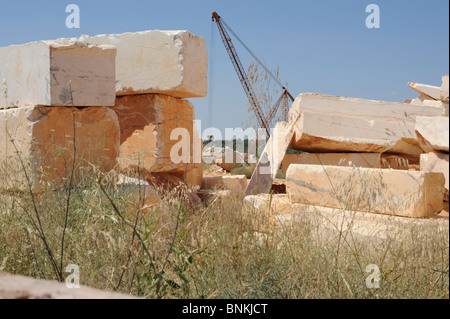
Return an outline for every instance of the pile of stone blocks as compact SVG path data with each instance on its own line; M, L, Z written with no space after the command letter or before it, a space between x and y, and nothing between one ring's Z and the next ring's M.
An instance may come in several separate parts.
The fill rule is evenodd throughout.
M253 177L258 177L252 190L247 189L245 201L248 213L249 203L257 203L257 207L270 207L271 213L268 223L273 225L274 215L286 215L286 211L270 204L280 201L279 195L268 197L269 187L281 160L281 168L286 178L286 190L292 213L296 213L292 207L312 207L308 211L325 208L343 212L348 211L389 215L398 217L429 218L440 214L448 206L449 156L448 80L448 76L444 76L442 87L435 87L409 82L410 87L421 94L418 99L398 103L332 96L309 93L299 95L292 105L289 115L289 123L278 123L286 128L277 138L275 129L268 143L279 142L267 149L268 161L267 167L259 163ZM285 154L285 139L290 139L289 146L298 154ZM257 172L259 166L267 170L266 175Z
M202 178L201 139L194 126L195 113L193 105L184 98L204 97L207 93L207 55L204 39L187 31L157 31L131 33L42 41L0 48L0 164L11 180L0 180L0 187L9 187L13 184L23 185L29 180L38 182L43 180L60 183L68 178L75 148L77 167L98 168L105 173L114 169L133 177L137 175L144 179L160 174L169 174L190 185L201 186ZM184 157L181 162L172 161L171 150L177 143L188 150L188 158ZM187 140L171 132L178 127L189 133ZM21 174L25 165L31 171L31 177Z

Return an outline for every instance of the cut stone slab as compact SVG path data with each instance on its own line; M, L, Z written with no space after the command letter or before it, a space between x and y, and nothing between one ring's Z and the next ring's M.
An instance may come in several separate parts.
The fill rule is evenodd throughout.
M69 105L82 106L114 106L115 94L115 65L116 49L112 46L98 45L88 45L75 41L56 41L41 41L20 45L15 45L0 48L0 108L31 106L65 106Z
M247 186L247 179L245 175L235 175L231 176L225 176L209 177L203 178L203 182L202 189L206 190L213 189L223 189L232 191L236 193L242 194L245 190Z
M202 142L194 124L195 115L193 105L188 101L164 95L152 94L123 96L117 98L115 107L111 108L117 115L120 123L120 170L123 174L133 176L139 171L144 175L149 175L155 173L173 173L184 180L185 174L197 186L201 186L202 176L202 156L201 152ZM172 149L179 150L181 155L182 149L189 150L189 158L171 159ZM185 139L177 135L171 136L176 128L181 132L190 134Z
M271 232L273 229L273 221L275 217L281 214L289 214L293 212L288 195L277 195L262 194L258 195L251 195L244 198L243 214L250 219L255 231L262 232Z
M104 291L83 286L77 289L71 289L66 286L66 284L53 281L31 278L22 276L12 275L5 273L0 273L0 299L140 299L129 295Z
M436 152L432 152L427 154L422 154L420 158L420 170L426 172L436 172L444 174L445 178L445 190L446 188L445 200L448 201L449 199L449 154L444 154Z
M391 168L409 170L409 160L400 156L377 153L305 153L303 154L286 154L282 162L282 170L285 176L290 165L293 164L319 165L332 166L357 167L376 168Z
M272 185L291 141L294 135L294 129L299 118L297 117L291 124L286 122L278 122L275 128L274 128L254 171L245 192L244 196L263 194L269 193Z
M440 95L441 91L440 87L433 86L429 85L411 82L407 84L409 85L408 86L418 93L422 95L424 95L431 99L436 100L440 100Z
M376 101L354 98L348 98L308 93L299 95L292 105L289 115L292 120L302 114L295 128L295 135L290 146L294 149L310 152L355 152L380 153L387 152L418 156L422 153L414 133L415 117L420 116L442 116L442 110L435 107L428 107L399 103Z
M449 75L443 75L442 80L443 83L442 84L440 92L440 100L448 104L449 104Z
M417 117L416 120L415 131L419 142L422 149L427 152L439 151L449 153L449 121L448 117L440 117Z
M76 136L76 177L84 172L84 177L92 172L93 165L103 172L108 172L117 166L117 159L119 155L119 145L120 137L119 122L115 113L107 107L93 107L80 109L69 107L23 107L21 108L0 110L0 169L6 170L0 175L7 177L0 180L0 188L27 188L28 184L23 172L22 161L26 168L31 181L37 188L37 182L52 182L60 184L66 181L70 176L73 160L73 140L74 136L73 119L73 111L75 116Z
M289 167L286 180L287 192L291 197L291 203L296 203L358 211L410 217L429 217L441 211L443 207L445 178L442 173L432 173L416 171L410 171L329 166L307 165L294 164Z
M164 94L180 98L206 97L207 93L207 78L208 58L204 39L187 31L169 31L151 30L141 32L117 34L99 35L91 37L85 36L76 39L76 41L97 45L102 44L113 45L117 48L116 71L116 95L127 95L153 93Z
M293 149L312 153L317 152L337 152L380 153L388 152L418 157L423 151L420 146L414 133L414 124L400 121L381 121L373 120L357 117L352 117L304 112L295 127L295 134L290 146Z
M401 240L413 235L414 239L413 243L424 242L429 233L438 234L442 234L444 241L448 243L449 239L449 222L448 218L419 219L414 219L396 216L392 216L375 214L324 207L299 204L293 204L292 209L293 213L289 214L280 214L274 218L274 224L276 232L291 231L303 227L310 229L318 236L327 243L331 240L338 240L343 237L351 241L355 239L360 240L367 240L373 247L373 239L393 241L391 240Z
M294 119L303 112L311 112L323 114L343 116L354 117L362 117L370 120L391 121L401 121L414 122L417 116L441 116L440 111L432 107L425 107L395 102L390 102L338 96L325 95L314 93L303 93L296 98L290 110L289 117Z

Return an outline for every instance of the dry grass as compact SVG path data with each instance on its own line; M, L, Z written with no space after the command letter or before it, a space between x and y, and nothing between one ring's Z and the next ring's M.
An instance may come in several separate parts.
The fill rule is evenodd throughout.
M412 229L409 236L387 240L370 241L344 240L339 232L324 241L317 237L317 226L305 221L271 234L254 233L252 226L259 213L242 214L242 198L235 195L224 198L213 198L209 207L186 205L186 189L162 191L163 200L152 206L144 198L143 189L121 188L111 183L100 184L92 180L74 184L65 238L63 265L74 264L80 266L81 284L101 289L117 291L150 298L449 298L449 256L448 237L431 229ZM34 211L30 192L0 193L0 271L40 278L58 279L52 267L47 250L26 211ZM54 187L34 195L47 242L56 259L60 258L60 244L65 222L66 189ZM366 267L369 263L379 265L381 273L381 287L377 289L366 288ZM415 233L421 231L420 243Z

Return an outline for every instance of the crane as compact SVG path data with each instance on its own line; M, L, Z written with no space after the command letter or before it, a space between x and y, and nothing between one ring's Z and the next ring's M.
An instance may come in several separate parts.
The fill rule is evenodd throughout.
M249 102L256 116L258 123L261 128L265 129L268 138L270 135L270 124L275 116L281 105L282 109L282 117L283 121L288 121L288 109L289 99L292 103L294 99L287 89L281 83L238 37L218 14L217 12L212 12L212 21L216 23L224 45L242 85L245 92L249 100ZM275 81L275 82L279 84L283 90L283 93L269 112L268 116L266 117L255 94L252 86L243 67L234 45L227 31L227 28L253 57Z

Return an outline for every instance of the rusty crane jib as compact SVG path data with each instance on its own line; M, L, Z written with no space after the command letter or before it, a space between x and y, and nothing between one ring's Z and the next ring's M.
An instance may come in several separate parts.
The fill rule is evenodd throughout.
M283 121L288 121L288 100L294 101L292 96L282 84L249 49L226 24L216 12L212 12L212 20L216 22L224 45L234 67L253 110L257 118L260 127L264 128L268 137L270 136L270 130L269 126L281 104L282 106L282 117ZM232 41L226 29L230 30L230 31L255 59L265 70L283 89L283 93L270 111L268 116L266 118L261 108L258 100L254 93L253 88L248 79Z

